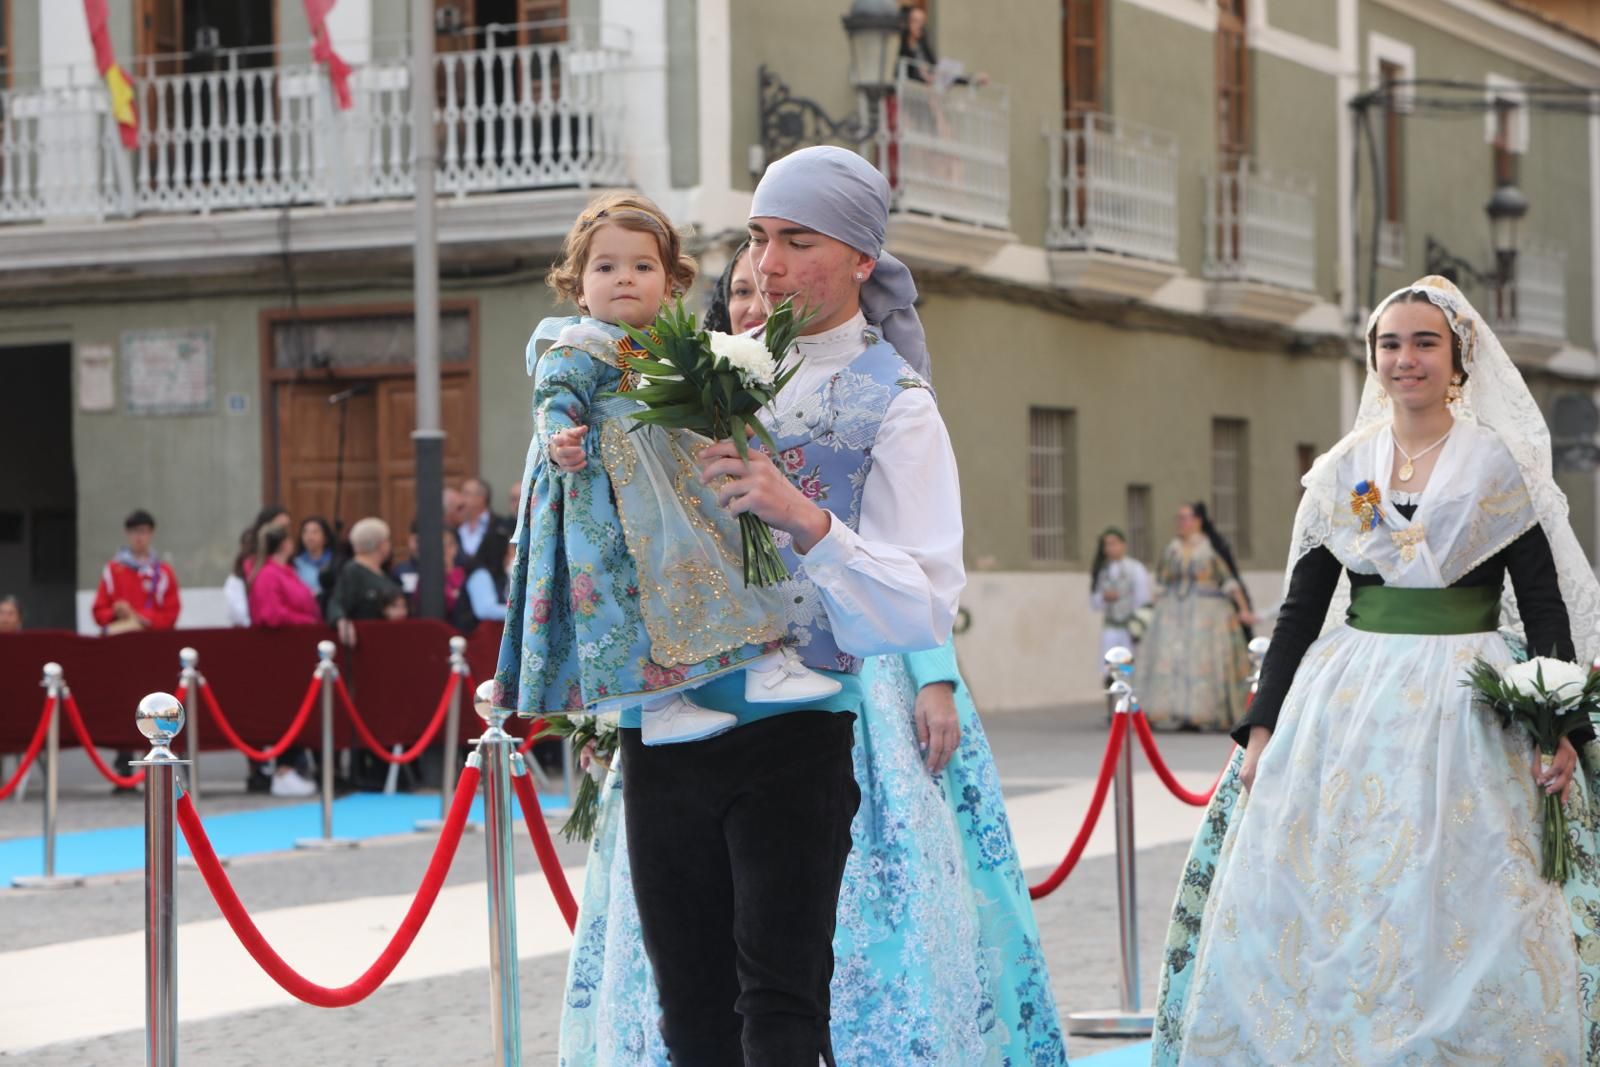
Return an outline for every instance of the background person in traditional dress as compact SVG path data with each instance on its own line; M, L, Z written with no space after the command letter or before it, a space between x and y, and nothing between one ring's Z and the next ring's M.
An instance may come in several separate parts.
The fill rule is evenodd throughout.
M1357 425L1308 474L1291 544L1287 594L1251 713L1233 734L1246 747L1222 781L1191 853L1175 904L1158 1007L1155 1062L1160 1065L1314 1062L1600 1064L1600 815L1593 805L1594 731L1564 742L1550 768L1541 768L1525 731L1504 729L1461 683L1476 657L1504 669L1514 657L1497 628L1508 575L1530 648L1587 664L1600 648L1600 588L1568 525L1566 500L1552 480L1549 432L1519 373L1480 316L1449 282L1430 276L1388 297L1368 322L1369 377ZM1563 887L1540 877L1542 796L1568 789L1575 872ZM1346 621L1318 636L1348 602ZM1350 599L1337 595L1347 574Z
M1134 648L1135 639L1128 626L1138 610L1151 604L1152 596L1149 572L1142 562L1129 556L1127 540L1121 530L1111 527L1101 533L1091 571L1091 608L1102 615L1099 667L1103 668L1105 654L1115 647Z
M1249 673L1246 628L1256 621L1230 546L1211 523L1203 502L1180 506L1177 517L1177 536L1165 549L1157 565L1155 610L1136 663L1137 692L1151 725L1159 729L1228 730L1243 716Z
M838 1062L957 1067L983 1063L1064 1064L1067 1058L1036 922L1011 833L994 762L975 707L958 669L952 637L940 649L867 659L860 680L868 699L854 727L854 775L863 797L852 826L834 941L835 967L831 987L831 1035ZM562 1016L560 1062L563 1066L666 1067L657 996L642 942L626 849L621 778L627 771L618 758L606 787L587 870ZM736 255L710 304L740 314L739 295L726 292L738 278ZM766 313L758 298L747 327L759 327Z
M733 334L746 333L762 325L767 317L767 311L762 301L752 259L749 255L749 240L739 245L713 290L703 325L705 329Z

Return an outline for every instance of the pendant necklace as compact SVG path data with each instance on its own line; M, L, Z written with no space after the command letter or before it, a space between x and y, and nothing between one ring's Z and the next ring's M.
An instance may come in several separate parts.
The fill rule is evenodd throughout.
M1397 473L1398 480L1403 483L1409 482L1414 475L1414 460L1425 456L1442 445L1449 438L1450 430L1445 435L1428 447L1413 455L1407 452L1400 444L1397 438L1393 438L1395 447L1401 454L1405 461Z

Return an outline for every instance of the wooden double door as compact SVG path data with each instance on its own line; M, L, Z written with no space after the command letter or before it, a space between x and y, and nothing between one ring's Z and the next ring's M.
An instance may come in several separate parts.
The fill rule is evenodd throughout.
M286 506L297 523L307 516L320 515L348 530L358 519L375 514L390 525L396 560L406 557L408 528L416 516L415 452L411 435L415 425L415 380L408 375L343 376L329 381L280 381L272 384L276 435L276 493L268 493ZM476 472L477 450L475 386L471 372L446 370L441 383L441 423L445 432L443 466L445 484L454 485ZM341 393L349 393L347 400L329 403Z

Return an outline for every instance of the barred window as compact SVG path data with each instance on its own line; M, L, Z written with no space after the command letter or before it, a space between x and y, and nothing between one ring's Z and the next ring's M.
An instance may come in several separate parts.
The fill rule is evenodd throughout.
M1154 560L1153 546L1151 536L1151 487L1147 485L1128 485L1126 496L1127 528L1129 553L1131 557L1148 563Z
M1213 420L1213 459L1212 520L1218 531L1232 545L1236 558L1243 559L1252 556L1249 517L1248 467L1249 457L1247 420L1218 418Z
M1029 520L1032 561L1039 563L1057 563L1077 559L1079 555L1077 524L1077 461L1074 411L1060 409L1030 408Z

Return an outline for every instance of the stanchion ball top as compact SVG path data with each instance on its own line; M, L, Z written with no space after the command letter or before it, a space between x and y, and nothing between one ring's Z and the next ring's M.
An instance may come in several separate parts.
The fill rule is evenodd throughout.
M47 662L43 668L43 673L47 679L59 679L63 673L63 669L60 664L53 662Z
M164 692L150 693L140 701L136 713L136 725L145 738L155 743L165 743L181 732L185 722L185 707L172 695Z
M464 653L467 646L467 639L458 635L449 639L449 646L452 654L458 655Z
M183 667L188 668L194 667L198 660L198 651L190 646L180 649L179 655L180 663Z
M1117 646L1109 650L1104 657L1105 663L1113 669L1124 667L1132 663L1134 659L1133 653L1125 647Z
M324 660L331 660L334 656L336 650L336 646L334 642L330 640L323 640L318 643L317 650L319 657Z
M474 708L479 717L487 722L491 720L493 713L493 695L494 683L492 679L480 683L476 688L474 696Z
M1252 639L1247 646L1249 654L1258 658L1264 657L1267 653L1271 643L1271 638L1264 636L1259 636Z

